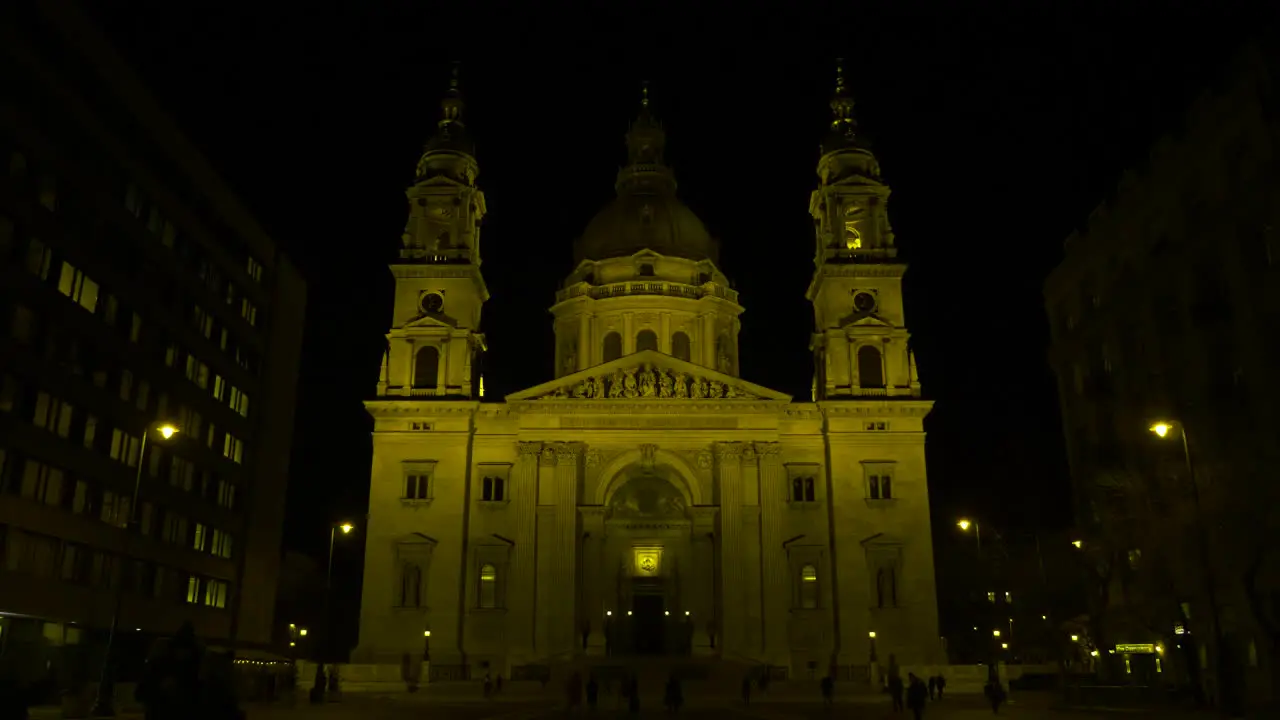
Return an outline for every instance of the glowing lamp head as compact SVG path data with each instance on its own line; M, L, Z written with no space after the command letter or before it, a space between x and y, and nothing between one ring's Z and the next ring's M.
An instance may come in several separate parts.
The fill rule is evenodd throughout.
M611 616L612 614L612 612L610 611L606 611L605 614L607 616Z
M967 519L962 519L957 522L957 526L963 531L969 530L972 525L971 521Z
M1000 637L1001 635L1001 631L999 630L993 630L993 636L996 637Z
M299 635L304 637L308 635L308 630L305 628L301 628L299 631Z
M179 432L178 428L171 424L164 424L156 428L163 439L167 440L171 438Z
M424 633L424 637L429 638L431 635L431 631L429 630L425 630Z
M1003 649L1007 650L1009 646L1008 643L1002 643L1001 645L1002 649Z
M1082 548L1083 544L1084 543L1080 540L1073 540L1071 543L1075 548L1080 549Z
M1079 638L1079 636L1074 634L1070 636L1071 641L1074 642L1078 642Z
M339 526L339 529L345 534L349 534L354 529L354 525L350 523L344 523Z
M1172 429L1172 425L1166 422L1156 422L1149 428L1151 432L1161 438L1166 437Z
M870 631L869 634L869 638L874 639L876 638L876 632L874 631Z

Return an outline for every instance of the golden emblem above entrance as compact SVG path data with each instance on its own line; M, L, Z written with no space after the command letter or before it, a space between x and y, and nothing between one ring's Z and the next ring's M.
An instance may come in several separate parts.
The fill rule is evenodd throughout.
M660 575L661 570L662 548L649 547L645 548L635 548L634 553L634 563L636 575L646 577L654 577Z

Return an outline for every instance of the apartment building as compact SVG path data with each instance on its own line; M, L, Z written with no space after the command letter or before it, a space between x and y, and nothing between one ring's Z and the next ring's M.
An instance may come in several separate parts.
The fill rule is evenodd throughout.
M1257 609L1280 601L1280 542L1260 531L1276 501L1277 436L1280 432L1280 389L1274 372L1280 361L1280 78L1275 44L1259 43L1241 54L1214 86L1195 100L1179 130L1158 141L1145 164L1126 173L1114 194L1091 214L1085 227L1067 239L1064 259L1046 280L1045 295L1052 331L1051 361L1056 372L1081 536L1109 555L1094 558L1111 568L1107 631L1113 644L1169 649L1162 665L1158 653L1142 659L1154 670L1181 669L1193 683L1209 675L1217 651L1229 654L1250 682L1252 698L1266 696L1268 662L1280 662L1268 639L1279 619ZM1170 423L1163 437L1150 430L1159 421ZM1221 629L1224 647L1214 648L1215 626ZM1124 663L1133 672L1138 659Z
M0 11L0 422L0 635L6 649L99 644L121 589L120 626L136 648L148 637L171 633L188 619L205 639L252 644L270 641L306 291L300 275L79 10L64 0L6 4ZM157 428L169 423L179 431L167 440Z

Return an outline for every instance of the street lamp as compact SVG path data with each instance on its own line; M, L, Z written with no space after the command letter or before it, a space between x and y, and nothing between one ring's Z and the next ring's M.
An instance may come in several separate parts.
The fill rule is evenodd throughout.
M114 717L114 679L111 675L111 668L115 637L117 633L123 597L123 577L116 585L113 609L106 651L92 715L96 717ZM134 486L126 524L126 532L123 542L124 556L128 558L128 549L136 516L143 470L146 463L146 455L148 436L154 431L166 442L180 432L175 425L165 422L153 422L145 427L141 436L138 460Z
M321 638L324 642L316 645L322 655L332 636L332 625L330 617L330 603L334 549L338 530L344 535L350 534L356 528L351 522L330 523L330 537L324 595L324 605L322 617L324 631ZM324 701L325 682L323 656L317 658L314 684L310 694L311 703L320 703Z
M957 525L961 531L967 532L972 527L974 528L977 544L978 551L981 552L981 527L978 522L963 518L957 522Z
M1209 607L1215 650L1215 668L1218 681L1220 685L1224 682L1228 672L1225 666L1225 647L1222 633L1213 572L1213 566L1210 555L1210 543L1199 492L1199 487L1189 449L1189 439L1185 424L1167 420L1154 422L1148 429L1160 439L1166 439L1175 429L1181 442L1185 466L1191 486L1191 494L1199 532L1200 558L1206 585L1206 597ZM1224 698L1230 703L1234 703L1235 698Z

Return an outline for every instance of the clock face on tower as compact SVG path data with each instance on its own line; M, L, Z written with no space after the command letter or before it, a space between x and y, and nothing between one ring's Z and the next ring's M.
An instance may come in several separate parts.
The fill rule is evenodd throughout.
M876 298L872 293L864 291L859 291L855 293L853 300L854 308L858 313L871 313L876 307Z

